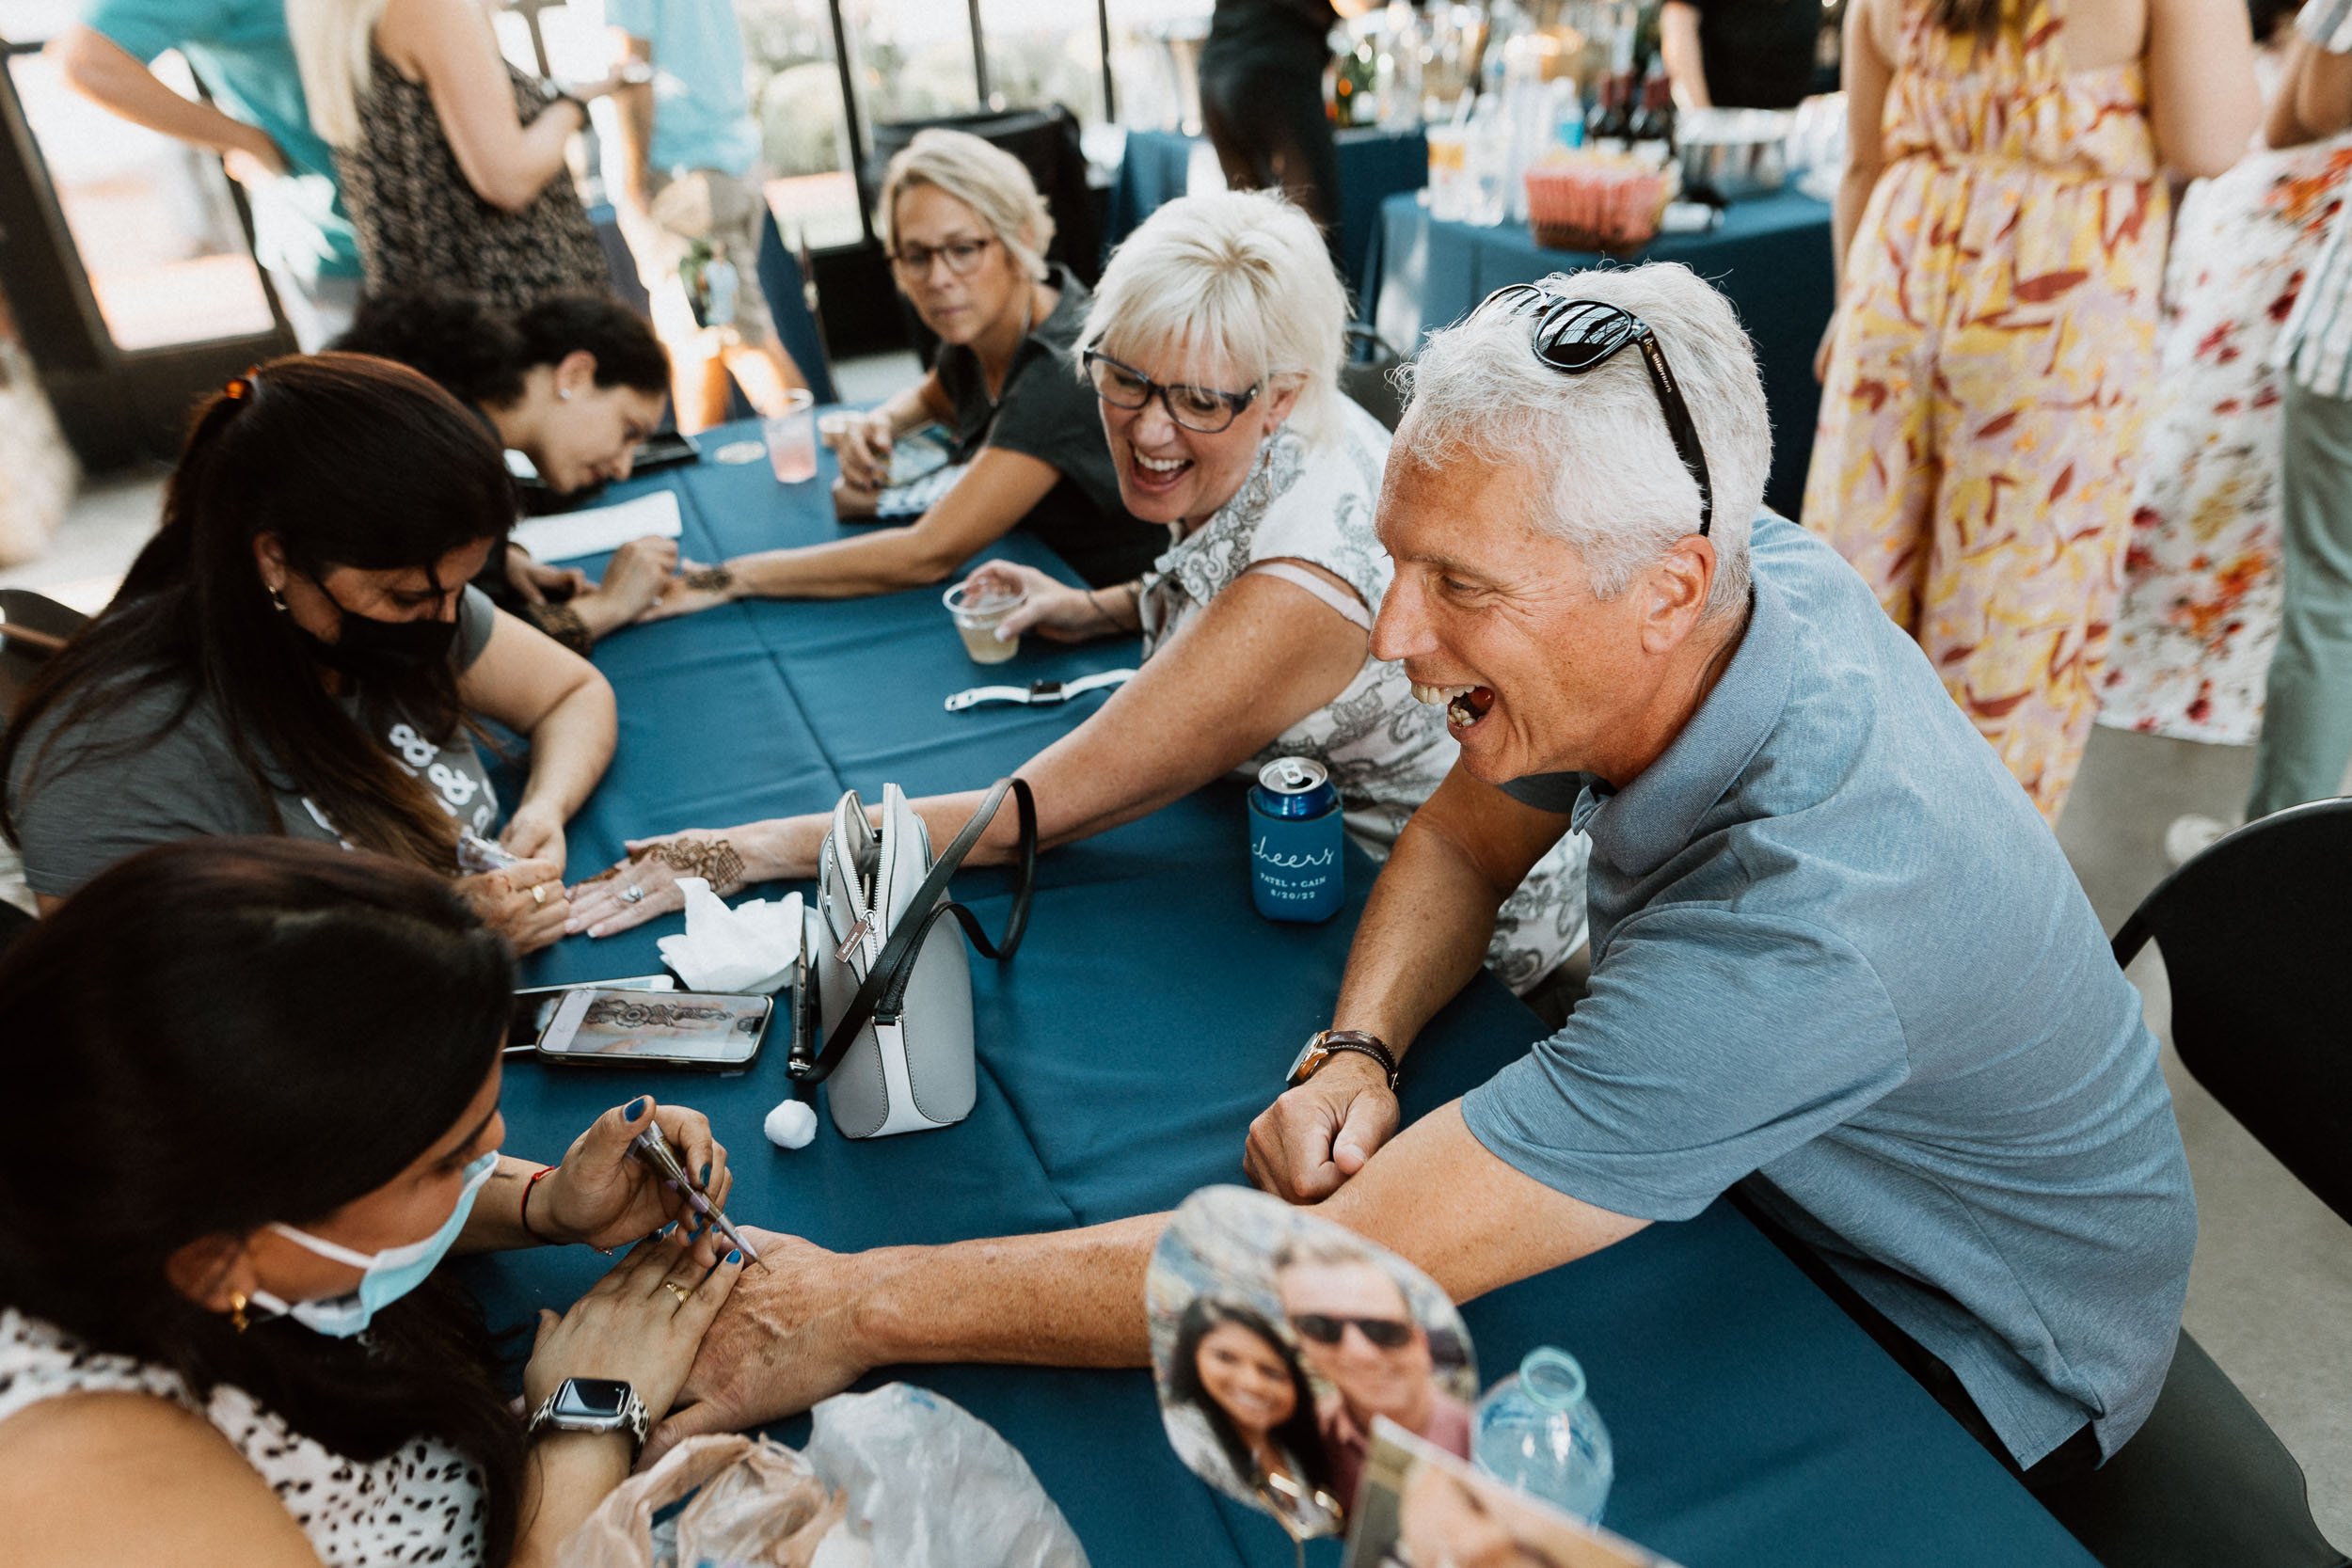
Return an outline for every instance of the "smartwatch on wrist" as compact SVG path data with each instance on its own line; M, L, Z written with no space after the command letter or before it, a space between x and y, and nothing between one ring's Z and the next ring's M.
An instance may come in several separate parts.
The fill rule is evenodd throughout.
M1358 1053L1376 1062L1384 1072L1388 1087L1393 1092L1398 1074L1398 1065L1392 1050L1377 1037L1361 1031L1326 1029L1311 1037L1290 1069L1286 1083L1293 1087L1304 1084L1336 1053Z
M547 1430L567 1433L622 1433L630 1439L632 1462L644 1446L650 1426L650 1412L628 1382L613 1379L566 1378L530 1418L526 1430L527 1438Z

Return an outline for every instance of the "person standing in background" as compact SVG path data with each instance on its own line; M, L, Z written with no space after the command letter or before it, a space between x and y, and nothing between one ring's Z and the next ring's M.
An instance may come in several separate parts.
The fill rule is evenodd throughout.
M287 14L313 129L332 148L358 234L369 292L442 288L472 293L500 308L520 311L549 293L610 291L611 270L569 175L567 144L589 120L585 101L612 89L612 81L565 89L518 73L502 56L488 14L472 0L287 0Z
M1198 71L1202 123L1231 189L1279 189L1315 222L1337 259L1340 181L1333 130L1324 101L1323 81L1330 57L1329 32L1340 18L1364 15L1372 0L1216 0L1208 36L1200 53Z
M2264 721L2247 809L2249 819L2338 793L2352 746L2352 245L2345 208L2339 207L2273 356L2286 373L2281 440L2280 529L2284 588L2280 636L2267 672ZM2285 84L2272 110L2266 136L2274 148L2296 147L2352 128L2352 0L2310 0L2297 17Z
M1792 108L1810 92L1824 9L1821 0L1666 0L1659 20L1660 52L1680 109L1716 107Z
M2247 10L2204 0L2068 0L2062 14L2046 0L1853 0L1844 24L1850 144L1834 222L1840 300L1816 364L1824 385L1803 519L1856 567L1892 618L1921 644L1947 689L2051 823L2059 816L2087 740L2116 604L2146 398L2157 376L2156 332L2169 214L2165 166L2190 177L2221 173L2246 150L2258 117Z
M289 35L285 0L89 0L79 23L55 37L45 51L68 86L118 117L219 155L228 173L246 190L253 219L255 256L270 278L286 319L301 350L312 353L347 327L359 293L360 258L350 217L343 206L329 150L312 130ZM187 99L156 78L147 64L169 50L181 53L215 103Z
M616 91L619 190L623 228L651 299L654 323L673 358L678 428L690 433L710 428L727 418L729 377L761 413L780 412L784 391L806 381L782 346L756 270L769 212L758 174L761 142L745 90L745 44L730 0L605 0L623 87Z
M2283 587L2280 553L2283 372L2275 362L2279 339L2352 179L2352 136L2339 135L2281 150L2260 144L2224 175L2192 183L2181 199L2168 267L2158 388L2135 483L2123 598L2101 694L2101 724L2212 745L2250 746L2262 727L2264 683L2279 631ZM2250 7L2265 103L2280 103L2293 88L2285 70L2294 34L2295 0L2254 0ZM2206 815L2181 817L2167 834L2167 854L2178 864L2234 825Z

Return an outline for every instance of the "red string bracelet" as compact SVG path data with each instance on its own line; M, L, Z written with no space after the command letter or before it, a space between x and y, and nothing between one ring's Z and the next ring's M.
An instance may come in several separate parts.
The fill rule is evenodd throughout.
M528 1210L532 1193L539 1181L551 1174L558 1167L543 1166L527 1179L518 1204L518 1219L525 1235L539 1244L560 1244L537 1232L531 1225Z

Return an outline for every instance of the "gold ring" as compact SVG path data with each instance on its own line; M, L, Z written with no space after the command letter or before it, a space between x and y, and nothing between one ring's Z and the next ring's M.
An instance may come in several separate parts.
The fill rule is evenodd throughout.
M675 1280L666 1278L661 1282L663 1288L673 1293L682 1305L694 1293L692 1289L683 1286Z
M535 906L544 906L547 895L545 882L532 885L532 892Z

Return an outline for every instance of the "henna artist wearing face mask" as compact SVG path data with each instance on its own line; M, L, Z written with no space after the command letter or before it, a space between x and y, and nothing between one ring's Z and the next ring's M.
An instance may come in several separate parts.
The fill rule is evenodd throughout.
M0 1172L0 1504L12 1568L233 1561L249 1568L414 1562L541 1564L628 1474L649 1420L662 1417L744 1263L628 1148L656 1124L714 1200L724 1201L732 1174L702 1115L639 1097L598 1115L552 1168L501 1152L501 1059L514 981L512 956L442 880L383 857L280 839L206 839L150 849L102 874L0 962L0 1065L44 1105ZM631 1249L566 1312L543 1312L514 1409L478 1308L437 1265L445 1255L559 1243Z
M236 381L203 407L166 494L163 523L107 609L45 666L0 734L0 831L20 847L44 913L105 865L153 844L207 835L280 833L375 849L444 876L456 876L459 834L497 835L524 863L455 881L478 914L522 953L557 941L565 921L564 826L604 771L615 740L612 689L593 667L466 586L512 524L513 492L495 440L453 398L413 371L361 356L280 358ZM501 806L473 741L475 719L496 721L528 744L529 776L501 832Z

